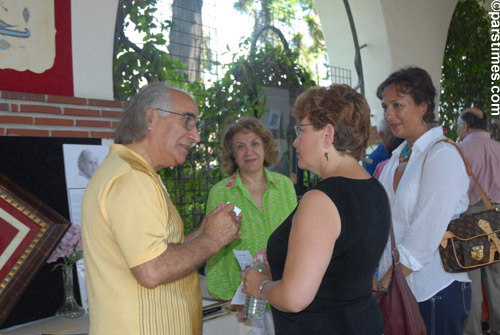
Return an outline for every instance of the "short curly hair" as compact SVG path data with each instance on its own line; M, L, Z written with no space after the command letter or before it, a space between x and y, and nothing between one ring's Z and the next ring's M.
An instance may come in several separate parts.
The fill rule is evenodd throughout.
M236 171L237 165L234 157L233 142L235 135L242 132L253 132L262 139L265 147L265 151L264 166L268 167L276 162L278 154L277 145L274 141L271 131L264 126L256 117L242 117L226 128L224 133L221 151L222 171L227 173L232 174Z
M296 101L293 110L293 114L299 121L307 117L315 129L319 130L324 128L328 124L332 124L335 130L333 146L339 153L349 155L359 160L363 157L368 143L370 130L370 109L364 97L346 84L334 84L328 87L314 87L301 94Z
M406 94L411 96L416 105L420 105L421 103L425 102L427 106L427 110L422 119L427 122L435 121L435 116L434 112L435 106L436 90L429 74L426 70L416 67L405 67L394 72L383 82L378 86L376 93L377 97L381 100L383 100L383 95L385 91L390 85L395 84L398 93Z

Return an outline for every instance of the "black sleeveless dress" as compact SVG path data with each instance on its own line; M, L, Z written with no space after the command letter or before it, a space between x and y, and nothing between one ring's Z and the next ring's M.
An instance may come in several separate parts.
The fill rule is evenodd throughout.
M330 197L337 207L341 221L341 233L335 244L331 260L315 298L306 309L298 313L284 313L272 307L276 334L281 335L306 334L332 334L347 335L351 334L378 335L383 334L383 319L377 303L371 294L373 276L378 262L389 237L390 223L390 211L387 196L383 187L375 178L361 180L338 177L332 177L321 181L315 189L322 191ZM287 253L290 230L294 211L273 233L268 240L267 253L273 280L280 280L282 277Z

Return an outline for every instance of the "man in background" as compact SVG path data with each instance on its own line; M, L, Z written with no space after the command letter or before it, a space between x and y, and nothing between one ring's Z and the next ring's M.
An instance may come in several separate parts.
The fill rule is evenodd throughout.
M182 219L173 204L157 170L183 164L191 148L200 141L198 126L198 110L194 101L186 92L168 87L161 83L152 83L145 87L132 100L122 115L109 154L94 174L84 194L82 205L82 234L89 301L90 333L94 335L171 334L181 335L202 334L202 303L200 287L196 270L222 247L240 235L241 215L237 216L232 212L234 205L220 205L206 216L198 230L185 237Z
M371 162L366 164L365 168L370 175L373 175L378 164L383 161L389 158L389 157L384 148L383 143L384 139L388 139L391 131L387 125L387 123L383 118L377 125L377 130L379 141L377 148L373 151L371 153L368 157L368 161Z
M488 121L487 114L476 108L470 108L463 111L457 122L457 131L461 143L458 144L468 161L475 176L489 199L496 208L500 209L500 143L491 139L488 130ZM475 335L482 334L481 319L482 312L481 308L483 297L481 286L481 281L483 282L490 315L489 323L491 334L500 335L500 263L496 263L467 273L471 279L472 292L471 311L465 322L464 329L464 335ZM468 192L469 200L469 208L467 213L471 214L486 210L485 206L475 185L471 179Z

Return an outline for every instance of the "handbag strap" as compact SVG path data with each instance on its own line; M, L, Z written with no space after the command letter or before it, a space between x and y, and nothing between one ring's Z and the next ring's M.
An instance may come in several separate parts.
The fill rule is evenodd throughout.
M400 262L400 257L398 249L396 247L394 232L393 225L392 214L392 210L391 203L389 203L390 219L390 229L391 247L391 251L393 263L393 270L397 268L397 271L402 273L402 270ZM384 191L386 189L381 185L383 187ZM386 199L389 199L388 195Z
M468 176L472 179L474 183L480 194L482 200L486 206L487 210L497 210L493 206L491 202L488 198L486 194L473 173L469 163L468 161L459 147L454 141L448 138L444 138L440 140L439 140L432 145L434 145L440 142L446 142L453 145L459 153L461 156L464 162ZM422 172L426 159L427 159L427 155L426 155L422 164Z
M396 246L393 227L392 212L392 208L391 204L389 200L389 197L385 188L380 182L381 181L377 180L379 184L385 192L387 200L388 200L388 205L390 217L390 228L391 248L391 252L393 264L393 272L396 268L398 272L403 273L402 270L400 262L400 257L399 252Z
M403 272L400 261L400 257L398 249L396 247L394 233L392 219L392 213L391 215L391 229L390 233L391 241L391 249L393 264L393 271L395 270L401 273L403 273Z

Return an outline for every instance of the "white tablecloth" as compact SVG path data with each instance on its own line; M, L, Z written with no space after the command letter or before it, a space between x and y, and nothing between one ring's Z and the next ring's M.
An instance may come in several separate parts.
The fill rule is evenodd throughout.
M52 317L16 326L6 329L0 330L0 335L21 335L54 334L61 334L84 335L88 334L89 324L88 313L83 316L75 319ZM238 322L236 314L228 312L215 318L203 322L203 335L217 335L222 334L247 335L252 329L249 322L243 324Z
M58 334L87 335L89 330L89 318L87 313L83 316L75 319L51 317L0 330L0 335L25 335ZM206 318L203 322L203 335L218 335L222 334L226 335L248 335L253 329L250 319L243 323L238 322L237 314L227 311L212 318ZM206 288L206 278L200 275L200 285L203 297L210 297L210 294Z

